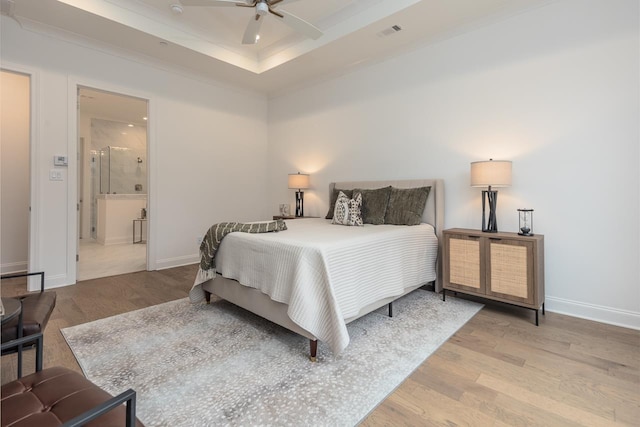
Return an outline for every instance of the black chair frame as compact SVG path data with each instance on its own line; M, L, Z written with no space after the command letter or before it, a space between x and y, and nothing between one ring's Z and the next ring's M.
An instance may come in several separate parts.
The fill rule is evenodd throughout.
M93 420L118 407L125 402L126 406L126 427L134 427L136 423L136 393L132 388L125 391L107 401L64 423L62 427L80 427Z
M3 279L8 279L21 277L25 277L39 275L41 276L40 281L41 286L40 287L40 292L44 292L45 288L44 289L45 281L45 273L43 272L34 272L30 273L21 273L9 274L0 276L0 279L5 280Z
M126 427L134 427L136 420L136 392L132 389L128 389L118 395L64 423L62 427L80 427L114 409L124 403L126 404ZM1 351L14 347L19 347L28 342L35 340L37 341L36 365L36 372L42 371L43 367L42 361L43 359L43 333L38 333L10 341L1 345Z
M33 334L15 339L1 344L0 350L3 352L6 350L13 348L17 348L20 349L24 344L36 341L36 372L42 371L43 365L43 335L40 331L40 333ZM22 377L21 376L21 371L19 368L18 378Z
M31 273L23 273L9 274L0 276L0 280L22 277L26 277L40 275L40 293L44 292L45 288L45 272L33 272ZM33 343L33 340L24 340L17 346L18 360L17 372L18 378L22 377L22 357L23 345ZM18 340L22 338L23 330L23 318L22 307L21 307L18 324L18 329L17 336ZM39 350L41 356L43 343L42 338L36 343L36 346ZM5 348L3 344L1 354L5 354ZM27 337L32 337L35 335L31 335ZM11 342L17 341L16 339ZM22 305L22 300L20 300L20 301ZM12 346L7 348L12 348Z

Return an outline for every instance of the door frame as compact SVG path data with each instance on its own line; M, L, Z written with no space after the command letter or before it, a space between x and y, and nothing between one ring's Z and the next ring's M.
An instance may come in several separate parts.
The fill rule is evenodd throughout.
M39 132L40 124L39 117L40 75L37 69L26 66L5 61L3 61L0 70L24 75L29 77L29 108L30 116L29 155L29 175L30 179L29 188L30 193L29 198L28 243L27 272L42 271L39 240L38 240L40 224L39 206L40 194L40 181L41 176L39 166ZM27 279L27 291L33 291L40 289L39 277L33 276Z
M69 198L68 204L67 245L68 249L67 269L70 283L77 283L77 265L76 256L78 249L78 213L77 208L78 192L77 175L79 170L77 161L79 120L78 113L78 88L84 87L142 99L147 101L147 191L148 220L147 225L147 260L146 271L156 270L156 256L155 231L156 223L155 219L156 209L156 190L157 175L155 166L156 150L155 118L157 114L155 110L156 103L150 94L132 88L120 86L111 83L73 76L68 76L68 145L69 173L67 181Z

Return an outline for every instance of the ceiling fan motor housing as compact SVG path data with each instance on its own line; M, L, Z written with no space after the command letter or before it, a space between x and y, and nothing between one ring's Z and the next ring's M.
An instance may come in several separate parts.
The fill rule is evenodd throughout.
M261 1L256 4L256 13L261 16L262 16L266 15L269 11L269 7L267 3L265 1Z

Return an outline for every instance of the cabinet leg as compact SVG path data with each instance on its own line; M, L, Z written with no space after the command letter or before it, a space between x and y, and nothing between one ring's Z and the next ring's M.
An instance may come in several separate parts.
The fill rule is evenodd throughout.
M542 306L542 315L545 315L545 304L543 301Z
M446 291L444 288L442 291L443 296L442 294L442 301L445 301L446 297Z
M539 321L538 314L539 310L537 308L535 311L535 322L536 326L539 326Z

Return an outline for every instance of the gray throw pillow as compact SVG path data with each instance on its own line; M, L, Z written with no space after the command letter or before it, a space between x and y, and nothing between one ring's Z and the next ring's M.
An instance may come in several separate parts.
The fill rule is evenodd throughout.
M330 204L329 209L325 218L326 219L333 219L336 200L341 190L349 199L351 199L353 194L353 190L343 190L335 188L334 188L332 193L330 197Z
M362 193L362 216L364 224L370 224L379 225L385 223L385 216L392 186L380 188L371 190L367 189L354 189L353 192L354 197L358 193Z
M417 225L421 223L422 216L431 187L427 186L407 189L392 188L384 220L385 224L404 225Z

